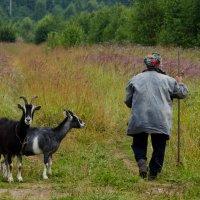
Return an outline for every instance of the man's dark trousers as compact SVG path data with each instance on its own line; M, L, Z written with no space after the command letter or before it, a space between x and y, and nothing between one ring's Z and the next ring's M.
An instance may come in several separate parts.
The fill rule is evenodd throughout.
M166 142L169 138L167 135L163 134L151 134L151 138L153 150L152 156L149 165L150 171L156 174L160 172L162 168L164 160L166 144ZM131 146L135 155L135 158L137 162L141 159L147 160L147 156L146 158L147 153L148 139L148 134L146 133L141 133L139 134L135 134L133 138L133 142L132 146Z

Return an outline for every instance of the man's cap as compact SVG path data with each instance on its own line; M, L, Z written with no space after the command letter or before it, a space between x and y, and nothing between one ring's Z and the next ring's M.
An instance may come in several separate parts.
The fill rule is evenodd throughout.
M161 57L159 53L153 53L144 57L144 63L146 64L147 68L152 68L152 67L156 68L160 65Z

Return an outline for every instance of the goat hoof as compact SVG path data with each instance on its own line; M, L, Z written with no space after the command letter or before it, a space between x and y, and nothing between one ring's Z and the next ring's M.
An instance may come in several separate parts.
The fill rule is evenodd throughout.
M45 180L48 179L48 176L43 176L44 181Z
M22 177L18 177L18 181L21 182L23 182L23 178Z
M14 182L13 177L9 177L8 180L9 184L10 183Z

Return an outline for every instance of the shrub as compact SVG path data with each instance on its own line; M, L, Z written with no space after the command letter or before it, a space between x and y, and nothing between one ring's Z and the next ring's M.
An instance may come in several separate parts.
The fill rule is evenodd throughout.
M72 23L70 24L69 22L66 27L61 37L62 37L62 46L67 47L73 46L81 44L84 40L84 34L83 30L78 24Z
M15 42L16 40L16 35L15 30L13 26L9 24L10 25L4 25L6 24L0 26L0 42Z
M56 19L56 18L51 15L48 15L46 16L38 22L37 27L36 25L35 38L35 43L38 44L39 44L46 41L48 37L48 35L50 32L54 32L58 30L60 28L60 24Z
M108 25L109 25L110 21L110 10L107 8L105 8L91 15L90 26L90 31L88 35L88 41L92 43L100 43L105 41L105 39L104 32ZM109 32L110 35L110 30L105 31L108 32Z
M29 17L25 17L22 21L20 25L20 34L25 41L28 42L32 42L34 39L34 34L33 32L34 28L34 24L33 19L32 21Z
M50 32L48 35L47 42L48 46L52 48L54 48L60 46L61 46L62 42L62 34L57 32Z

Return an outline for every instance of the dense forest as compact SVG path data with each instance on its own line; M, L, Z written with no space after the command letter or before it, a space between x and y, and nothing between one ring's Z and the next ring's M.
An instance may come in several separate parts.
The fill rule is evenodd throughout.
M28 17L36 21L48 14L52 14L56 16L61 16L66 19L72 15L76 15L83 11L87 11L89 12L103 8L105 6L111 6L117 3L120 3L128 6L130 4L128 0L0 0L0 16L8 19L9 18L15 21L23 19L24 17Z
M154 45L192 47L200 47L200 0L107 0L27 0L0 0L0 41L15 41L20 38L28 42L32 42L39 44L46 41L50 47L65 46L65 47L82 44L105 43L129 43L145 45Z

